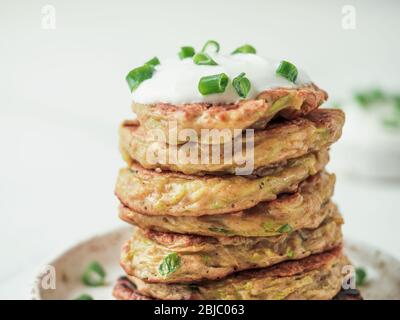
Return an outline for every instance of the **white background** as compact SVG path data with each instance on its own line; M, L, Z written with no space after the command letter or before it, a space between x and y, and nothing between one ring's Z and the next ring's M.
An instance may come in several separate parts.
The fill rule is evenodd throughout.
M154 56L175 55L181 45L193 45L198 48L208 39L217 39L228 52L244 43L253 44L262 55L293 61L307 71L315 82L331 94L332 99L341 98L356 88L378 84L389 89L400 90L399 1L268 1L262 0L230 1L152 1L30 1L0 0L0 263L0 298L19 298L28 297L32 274L48 257L84 238L123 224L117 218L117 203L112 193L118 168L123 165L118 152L117 127L122 119L130 117L130 93L124 78L129 70ZM400 258L399 213L400 185L394 182L353 178L332 165L330 170L337 171L338 180L335 198L347 221L344 230L347 236L367 242ZM42 29L42 7L48 3L56 8L56 30ZM353 5L356 10L356 30L342 29L342 5ZM331 155L357 166L357 159L350 153L338 150ZM365 136L366 141L373 147L373 138Z

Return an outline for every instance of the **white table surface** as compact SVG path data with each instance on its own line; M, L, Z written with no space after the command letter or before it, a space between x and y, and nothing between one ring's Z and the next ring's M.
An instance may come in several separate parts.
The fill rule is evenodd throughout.
M241 1L231 1L229 6L214 1L195 9L186 1L122 1L118 2L84 1L68 2L50 1L57 11L57 29L44 31L41 27L43 1L4 1L0 3L0 155L0 298L28 298L34 272L53 255L59 253L80 240L116 227L122 224L117 217L117 204L113 192L117 171L122 164L118 151L117 130L120 120L132 116L129 109L130 97L124 78L129 69L156 54L173 55L181 45L200 45L210 38L220 40L223 46L231 49L245 42L253 43L265 56L282 57L300 63L320 85L335 96L345 93L356 84L362 86L376 82L389 87L398 82L400 48L397 41L400 24L398 17L399 2L392 1L376 10L376 1L345 1L356 6L358 19L357 29L349 32L341 28L343 1L307 1L298 6L288 1L247 1L244 15ZM347 236L370 243L400 258L399 213L400 185L348 177L332 163L331 170L338 173L335 198L346 220L344 231ZM269 12L285 12L286 23L283 27L280 15L265 16ZM338 152L331 156L352 159L352 155ZM239 28L236 21L243 21ZM150 16L142 12L153 12Z

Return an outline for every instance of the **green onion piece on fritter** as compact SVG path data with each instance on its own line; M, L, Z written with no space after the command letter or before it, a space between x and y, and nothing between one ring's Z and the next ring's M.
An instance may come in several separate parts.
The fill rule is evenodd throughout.
M252 46L248 44L246 44L234 50L231 54L243 53L246 54L256 54L256 49Z
M213 40L210 40L206 42L201 51L202 52L206 52L208 48L213 48L215 53L218 53L220 49L220 47L219 43Z
M92 261L87 267L84 272L81 278L82 281L85 285L93 287L101 286L105 284L105 281L106 273L102 266L97 262L96 261Z
M297 78L298 74L298 70L297 70L296 66L291 63L287 61L281 61L275 73L285 78L294 83Z
M290 248L288 248L286 254L289 259L293 258L294 254L294 251Z
M288 224L285 224L281 226L277 231L277 232L282 233L288 233L292 231L292 227Z
M152 78L153 74L155 70L154 66L150 64L143 64L145 65L136 68L130 71L126 77L126 81L127 81L131 91L132 92L137 89L142 82L148 79Z
M223 93L225 90L228 84L229 80L228 76L224 73L213 75L202 77L199 82L198 87L199 92L203 95L206 95L218 93Z
M163 261L162 262L159 266L159 273L163 276L165 276L176 271L180 266L181 264L181 258L176 254L178 253L173 252L164 257Z
M83 294L81 295L74 299L77 300L94 300L93 297L87 294Z
M207 53L199 52L193 56L193 60L195 64L200 65L217 65L217 64Z
M146 62L145 65L150 65L154 67L155 66L160 64L160 62L158 58L157 57L153 57L153 58Z
M359 286L363 285L364 284L366 280L367 274L364 268L356 268L355 272L356 274L356 285Z
M179 58L182 60L186 58L193 57L195 54L195 49L193 47L187 46L183 46L185 47L181 47L181 49L179 53L178 54Z
M246 98L251 88L251 84L248 78L245 77L245 73L241 73L241 74L233 79L232 84L238 95L242 98Z

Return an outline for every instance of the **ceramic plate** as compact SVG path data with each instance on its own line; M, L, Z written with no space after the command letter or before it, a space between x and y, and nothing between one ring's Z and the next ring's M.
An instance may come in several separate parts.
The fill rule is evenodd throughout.
M115 282L123 273L118 261L121 246L130 236L131 228L124 227L103 235L97 236L78 244L42 266L42 270L36 277L34 286L32 290L32 298L41 300L64 299L74 299L82 294L89 294L95 299L113 299L111 292ZM368 276L366 284L359 288L365 299L400 299L400 262L381 251L364 244L350 240L346 240L346 253L356 266L361 266L366 269ZM93 288L84 286L80 279L83 271L88 263L94 260L97 261L103 266L107 273L107 283L104 287Z

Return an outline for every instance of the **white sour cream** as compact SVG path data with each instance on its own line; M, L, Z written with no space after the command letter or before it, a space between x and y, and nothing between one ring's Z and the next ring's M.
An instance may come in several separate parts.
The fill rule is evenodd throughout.
M148 104L155 103L164 103L179 104L200 102L215 103L234 103L241 99L236 92L232 85L231 81L243 71L251 83L251 89L247 97L249 99L256 97L259 93L267 89L279 87L297 87L311 82L309 78L302 70L298 68L298 77L294 83L276 74L276 70L279 65L280 61L263 58L255 54L237 54L233 55L209 54L218 64L217 66L210 66L196 65L190 57L183 60L175 59L161 60L161 64L157 66L152 78L142 82L138 88L133 92L133 100L138 103ZM223 73L228 75L230 81L224 93L214 94L203 96L198 90L198 84L201 77L213 75Z

